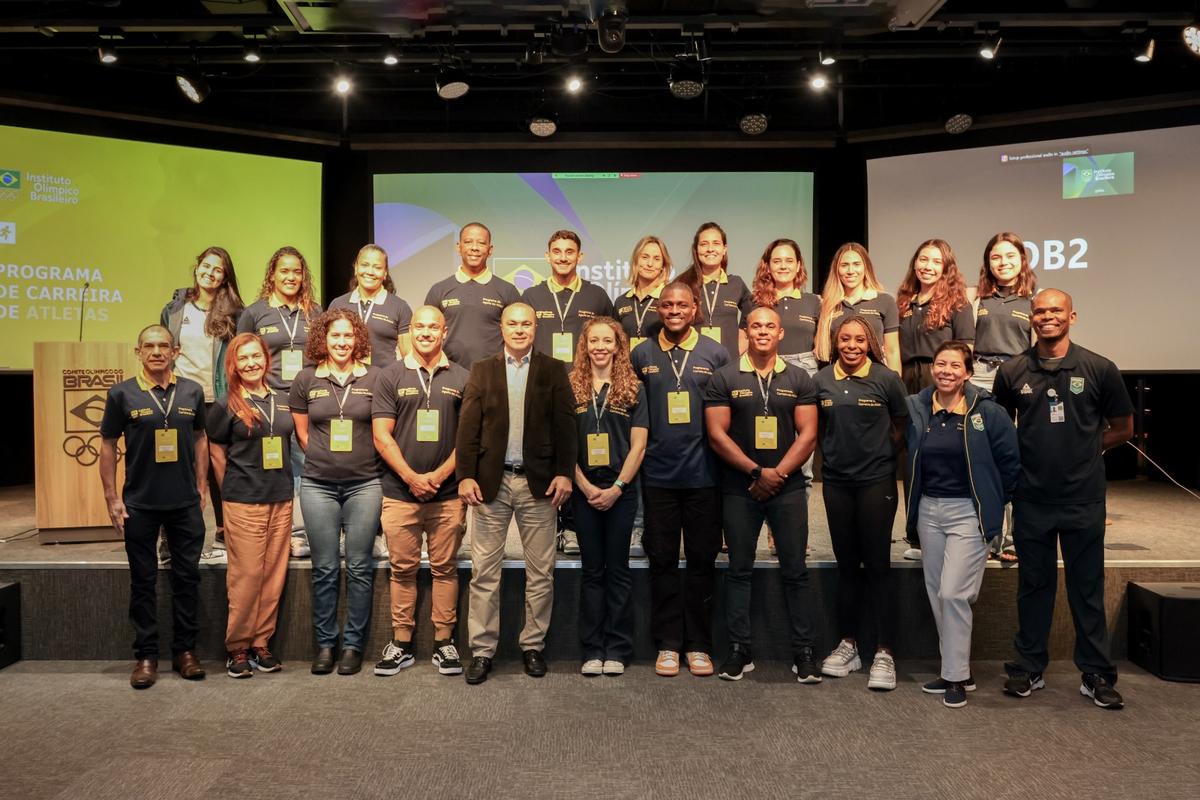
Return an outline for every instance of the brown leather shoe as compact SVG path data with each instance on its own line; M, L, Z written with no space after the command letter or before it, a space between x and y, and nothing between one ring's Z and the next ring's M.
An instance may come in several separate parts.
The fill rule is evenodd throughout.
M179 673L182 678L189 680L199 680L204 679L206 674L204 669L192 651L185 651L173 657L172 666L173 670Z
M154 685L157 679L157 671L158 663L157 659L140 659L136 663L130 678L130 683L133 688L138 689L143 689L148 688Z

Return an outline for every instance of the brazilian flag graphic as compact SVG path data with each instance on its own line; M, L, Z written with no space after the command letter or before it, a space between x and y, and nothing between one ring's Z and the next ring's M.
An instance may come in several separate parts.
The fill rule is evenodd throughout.
M21 173L17 170L0 168L0 188L7 189L19 189L21 186Z

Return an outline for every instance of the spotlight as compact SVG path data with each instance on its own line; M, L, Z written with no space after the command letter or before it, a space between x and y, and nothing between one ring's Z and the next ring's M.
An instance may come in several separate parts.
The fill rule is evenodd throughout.
M1182 34L1183 39L1186 46L1193 54L1200 56L1200 18L1183 29Z
M765 112L759 111L748 111L741 116L738 124L740 129L744 134L752 136L760 135L767 130L769 122L769 117Z
M381 54L381 62L388 66L396 66L399 62L399 54L396 48L389 44L383 47Z
M693 99L700 96L704 92L705 86L705 80L702 69L698 64L694 65L687 63L679 63L672 67L669 87L671 94L678 99Z
M833 53L829 51L819 51L819 63L825 66L831 66L836 63L837 59Z
M334 90L338 95L345 96L349 94L353 87L351 80L345 76L339 76L335 79Z
M528 126L530 133L537 137L544 138L551 136L557 131L557 119L555 114L548 112L540 112L532 116L528 121Z
M1155 53L1155 40L1151 38L1135 50L1134 60L1140 63L1148 63L1152 61Z
M963 133L969 129L973 123L973 119L969 114L963 113L952 115L945 123L945 129L948 134L955 135Z
M209 85L198 71L190 69L185 69L176 73L175 78L177 86L187 99L196 104L202 103L210 93L211 89Z
M249 63L256 64L261 61L261 52L259 47L257 44L249 43L244 46L243 53L243 60Z
M997 55L1002 43L1002 37L998 36L987 37L981 45L979 51L979 55L986 60L993 60Z
M582 90L584 83L583 78L576 74L570 74L565 83L565 87L568 92L572 94L577 94Z
M435 83L438 96L446 100L458 99L467 94L470 88L468 77L462 69L455 67L444 67L438 71Z
M829 84L828 78L822 72L814 72L809 78L808 84L810 88L816 91L820 91L826 89Z
M626 25L628 17L623 7L615 5L605 9L597 23L597 34L599 47L604 53L614 54L620 52L626 42Z
M108 65L116 63L118 59L116 48L110 45L102 44L98 46L97 53L98 58L101 63Z

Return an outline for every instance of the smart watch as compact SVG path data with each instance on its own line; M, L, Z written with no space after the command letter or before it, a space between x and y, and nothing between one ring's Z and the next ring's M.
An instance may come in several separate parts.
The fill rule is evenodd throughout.
M749 473L750 477L755 481L759 480L762 474L762 466L755 466Z
M617 488L623 493L628 484L618 478L614 481L613 485Z

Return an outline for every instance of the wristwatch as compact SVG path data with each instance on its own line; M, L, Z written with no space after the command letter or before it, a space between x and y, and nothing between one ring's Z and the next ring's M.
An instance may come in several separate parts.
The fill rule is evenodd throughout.
M749 474L753 481L757 481L761 477L762 471L762 466L755 466L750 472Z
M628 484L618 478L614 481L613 485L617 488L623 493Z

